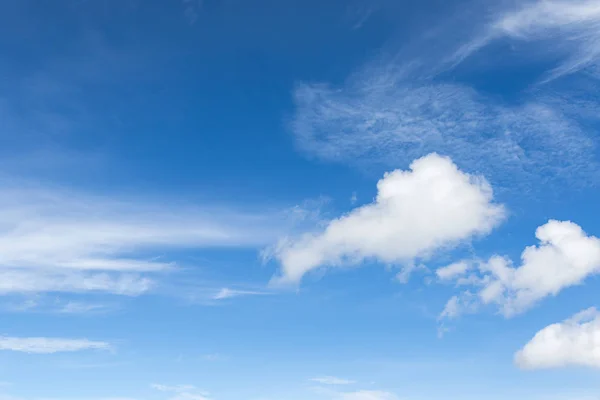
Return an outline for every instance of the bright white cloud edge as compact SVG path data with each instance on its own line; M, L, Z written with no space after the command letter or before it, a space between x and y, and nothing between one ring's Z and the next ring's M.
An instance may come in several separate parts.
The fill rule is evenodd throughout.
M594 307L581 312L562 322L550 325L537 332L533 338L520 350L515 355L515 364L524 369L542 369L578 366L600 368L600 313Z
M570 221L551 220L536 229L536 237L539 241L539 245L526 247L522 253L520 265L514 266L508 257L496 255L485 261L473 261L475 267L472 273L465 272L454 276L456 281L465 285L470 285L472 289L450 298L441 317L456 317L462 313L475 311L479 305L492 304L497 306L503 315L510 317L528 310L546 297L558 295L562 290L584 283L587 278L600 273L600 239L587 233L578 225Z
M483 177L471 175L461 171L449 158L433 153L412 162L408 171L396 170L387 174L377 183L378 193L374 202L354 209L344 216L330 221L322 232L308 233L300 237L283 239L271 252L272 256L279 261L281 267L280 274L273 279L272 285L298 283L305 274L320 267L336 267L359 264L366 260L375 260L382 263L403 265L409 269L416 259L426 259L439 250L453 247L478 236L486 235L504 219L505 211L502 205L494 203L492 188Z

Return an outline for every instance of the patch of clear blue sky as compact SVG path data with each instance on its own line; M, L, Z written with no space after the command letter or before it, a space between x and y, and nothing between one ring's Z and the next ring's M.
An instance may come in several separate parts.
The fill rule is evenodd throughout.
M399 47L416 33L439 21L450 6L447 2L274 1L208 0L186 14L187 5L178 1L54 1L10 0L0 3L0 163L2 175L67 186L98 193L139 193L248 206L296 204L325 195L333 199L329 209L335 215L349 210L351 193L357 192L359 204L371 201L382 167L367 171L313 159L297 151L287 125L294 112L292 92L298 82L328 82L340 84L363 64L378 56L385 46ZM463 319L442 341L436 335L436 318L452 291L444 287L422 285L421 275L404 286L391 281L394 275L381 265L335 272L320 279L308 278L298 293L237 299L210 306L188 302L187 297L161 293L117 301L119 309L97 315L62 315L40 312L3 312L0 333L17 336L86 337L115 343L115 352L91 352L45 356L0 352L0 380L13 383L6 391L19 398L85 399L124 396L141 399L162 398L148 388L151 383L192 384L211 392L216 400L271 398L281 400L320 398L308 389L312 376L335 375L358 381L361 388L386 389L412 399L457 398L473 399L531 395L532 400L560 390L599 389L594 376L586 371L523 373L513 368L511 355L540 328L597 303L598 281L545 303L543 307L509 321L491 313ZM534 229L550 218L575 220L593 235L600 233L597 189L583 188L566 196L514 200L502 195L513 216L486 240L476 244L482 258L496 252L517 258L525 245L535 244ZM261 266L256 249L203 251L179 256L200 258L203 267L191 274L200 281L265 284L275 271L274 265ZM515 72L477 74L464 67L439 79L464 82L510 102L541 73L542 66L532 64ZM434 267L456 259L451 255L432 261ZM399 168L412 160L398 160Z

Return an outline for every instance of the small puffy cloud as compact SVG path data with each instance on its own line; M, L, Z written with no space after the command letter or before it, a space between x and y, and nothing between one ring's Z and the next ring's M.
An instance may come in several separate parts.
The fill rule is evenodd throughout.
M274 283L298 283L306 273L321 267L355 265L367 260L376 260L383 263L410 265L418 258L427 258L437 250L453 247L478 235L486 235L503 220L505 213L503 206L493 203L493 190L483 177L470 175L462 171L448 158L433 153L412 162L409 170L396 170L386 174L377 184L378 193L374 202L354 209L346 215L330 221L322 232L304 234L300 238L282 240L272 252L281 265L280 275L274 278Z
M311 381L314 382L326 385L347 385L355 383L354 381L336 377L328 376L324 376L322 377L312 378Z
M441 267L436 270L437 277L441 280L451 280L456 278L460 276L464 276L471 266L470 262L463 260L458 262L457 262L444 267Z
M550 325L538 332L515 356L515 362L520 368L529 369L535 369L554 368L572 366L580 366L600 368L600 313L594 307L577 314L563 322Z
M108 350L112 347L107 342L92 341L85 339L66 339L38 337L25 338L13 337L0 337L0 350L4 350L36 354L50 354L64 352L72 352L95 349Z
M513 266L511 260L506 257L496 255L484 262L478 262L476 272L465 278L461 278L463 283L469 283L478 288L477 297L481 304L496 304L504 315L508 317L527 310L545 297L554 296L566 288L581 284L590 276L600 273L600 239L586 234L579 225L569 221L551 220L536 229L536 237L539 241L538 246L528 246L522 253L520 266ZM442 316L452 317L461 313L461 304L473 305L469 298L471 292L466 292L461 295L453 297L448 303Z

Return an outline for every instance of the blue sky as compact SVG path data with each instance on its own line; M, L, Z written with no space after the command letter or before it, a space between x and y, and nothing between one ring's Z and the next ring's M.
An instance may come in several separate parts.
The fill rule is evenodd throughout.
M0 3L0 395L0 400L393 400L473 399L590 400L600 397L600 315L598 297L600 266L599 155L600 4L599 0L439 1L405 2L391 1L89 0L7 0Z

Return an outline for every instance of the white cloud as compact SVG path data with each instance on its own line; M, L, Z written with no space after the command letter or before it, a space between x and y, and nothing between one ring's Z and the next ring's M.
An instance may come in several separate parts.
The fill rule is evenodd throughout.
M389 392L381 391L370 391L364 390L362 391L352 392L340 394L339 400L400 400L395 394Z
M0 350L8 350L18 352L41 354L48 354L64 352L73 352L93 349L108 350L112 347L106 342L91 341L86 339L66 339L38 337L25 338L11 337L0 337Z
M112 308L107 305L74 301L70 301L58 308L57 312L63 314L83 314L105 312Z
M566 288L581 284L590 276L600 273L600 239L586 234L581 227L572 222L551 220L536 229L536 236L540 245L527 247L521 254L521 265L513 267L510 258L495 255L485 262L479 262L477 266L478 271L465 280L474 286L479 287L478 298L481 303L498 305L502 313L508 317L528 309L547 296L554 296ZM450 300L444 312L445 316L451 317L460 314L458 305L462 302L472 305L464 295Z
M198 390L195 386L191 385L183 385L171 386L160 384L152 384L151 387L156 390L163 392L170 393L168 400L210 400L208 393Z
M274 283L297 283L307 273L322 266L339 266L357 264L367 259L374 259L383 263L411 265L416 258L427 258L436 250L454 246L477 235L483 235L491 231L504 217L503 206L494 203L492 189L484 178L467 174L459 170L450 159L436 154L431 154L413 162L407 171L398 170L388 173L377 183L378 195L373 203L356 208L346 215L330 221L322 232L306 234L298 238L282 240L272 252L281 265L280 275L274 279Z
M331 385L347 385L355 383L354 381L335 377L329 376L326 376L322 377L312 378L311 381L322 384Z
M448 156L468 171L478 171L503 188L531 190L530 182L535 181L537 185L550 180L568 181L570 185L592 183L599 166L594 157L594 142L571 116L572 110L566 110L565 101L538 96L534 101L523 100L519 105L509 106L484 96L467 86L454 83L433 82L422 70L428 67L397 64L393 61L376 63L356 72L342 87L332 87L326 84L300 84L294 91L296 111L290 126L302 151L326 160L363 165L383 165L397 167L403 163L436 151Z
M250 213L207 206L199 207L140 199L109 198L62 190L33 188L22 185L15 187L1 181L0 190L0 293L84 292L93 291L125 295L138 295L150 289L157 272L171 270L176 266L167 260L157 258L172 250L214 247L234 247L249 248L262 246L273 241L286 227L288 217L283 213Z
M572 366L580 366L600 368L600 313L594 308L590 308L575 315L569 319L546 327L537 333L515 356L515 363L520 367L526 369L533 369L552 368Z
M436 274L440 280L447 280L456 279L457 277L462 276L471 268L471 264L469 261L464 260L457 262L444 267L439 268L436 270Z
M243 296L252 296L267 295L270 293L258 291L243 290L239 290L227 288L222 288L219 292L212 296L212 300L223 300Z
M557 53L565 58L564 62L553 70L546 79L550 80L592 66L597 65L600 60L600 0L539 0L526 3L518 9L502 13L495 18L478 37L462 46L454 56L455 62L460 62L472 54L496 40L503 38L508 38L525 42L532 42L537 41L543 51Z
M148 291L154 284L151 279L130 274L106 273L89 273L54 270L24 269L6 269L0 268L0 295L19 293L23 294L47 292L69 292L73 293L98 292L129 296L136 296Z
M454 318L458 316L461 312L460 300L458 296L452 296L447 302L440 316L442 318Z

